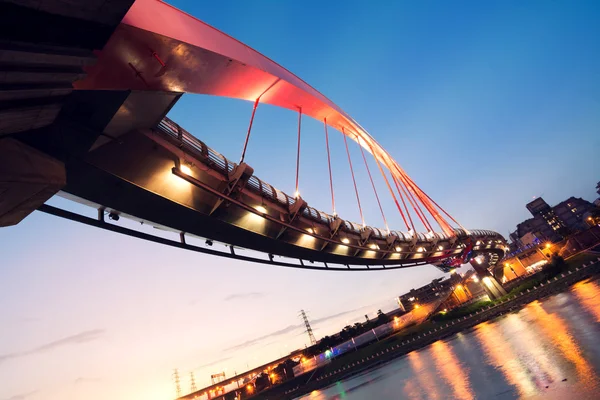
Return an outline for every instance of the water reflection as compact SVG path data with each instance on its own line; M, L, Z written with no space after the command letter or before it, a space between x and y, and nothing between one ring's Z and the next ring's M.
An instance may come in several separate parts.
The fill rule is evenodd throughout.
M463 399L473 399L474 395L470 388L468 373L468 369L459 362L448 343L441 341L437 341L431 345L431 349L433 356L436 368L441 374L444 380L449 384L452 389L454 394L453 397Z
M493 366L501 370L508 383L514 386L518 391L521 397L530 396L536 392L536 387L527 370L519 358L518 358L513 350L494 323L485 322L477 326L477 338L480 342L486 355Z
M600 322L600 287L597 281L591 282L581 282L573 286L573 290L580 304L591 314L596 318L596 322Z
M436 385L437 380L431 369L431 366L427 364L423 361L423 355L418 351L414 351L409 353L407 357L412 368L412 371L415 375L415 379L417 382L421 393L423 393L425 398L432 399L437 399L442 398Z
M573 363L577 371L578 379L587 385L591 385L596 378L593 370L587 360L583 357L580 349L563 320L555 314L546 312L539 302L534 302L527 307L537 316L537 325L540 326L543 333L552 340L556 350L560 351L562 356Z
M515 350L518 358L522 361L524 367L528 370L533 382L538 389L546 387L558 379L562 378L563 374L556 359L553 356L554 352L551 343L540 336L535 324L530 323L528 311L526 308L522 313L508 315L499 325Z
M572 291L537 302L531 303L518 312L479 325L471 331L462 333L451 339L437 342L419 351L415 351L384 366L343 381L323 390L303 397L307 399L343 399L352 400L369 399L394 400L399 398L416 399L530 398L562 400L566 398L587 399L599 399L600 383L597 375L600 370L600 345L597 339L600 335L600 285L596 282L587 282L573 286Z

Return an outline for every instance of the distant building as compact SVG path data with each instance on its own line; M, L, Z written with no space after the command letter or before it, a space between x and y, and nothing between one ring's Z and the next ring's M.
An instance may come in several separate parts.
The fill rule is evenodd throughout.
M413 309L415 304L425 304L437 299L440 295L448 290L454 285L461 282L462 278L459 274L451 274L449 278L444 280L441 278L435 279L429 284L416 289L412 289L404 295L398 297L397 300L400 308L404 310L409 311Z
M570 197L570 198L554 206L553 209L557 217L572 231L579 231L587 229L588 227L585 222L584 218L584 214L594 208L593 204L580 198Z
M552 207L541 198L538 198L526 205L533 217L517 225L517 230L509 235L511 239L518 247L529 245L536 244L542 241L550 241L554 242L562 240L566 236L570 234L587 228L584 218L584 214L593 208L593 204L580 198L572 197Z

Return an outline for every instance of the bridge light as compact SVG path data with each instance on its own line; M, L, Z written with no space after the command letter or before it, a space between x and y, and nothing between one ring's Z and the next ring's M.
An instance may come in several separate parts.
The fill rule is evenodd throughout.
M395 248L396 252L401 252L402 248L400 246L396 246Z
M545 248L548 249L552 246L551 245L550 243L546 243Z
M313 228L307 228L306 231L312 234L315 234L315 229Z
M476 244L478 247L481 243L481 241L477 241Z
M296 191L294 194L294 196L296 199L300 197L300 195L299 191Z
M490 278L486 276L486 277L483 278L483 284L484 282L487 286L491 286L492 282Z
M370 248L374 250L378 249L379 248L377 244L372 244L368 246L370 247Z
M256 210L264 214L268 213L267 212L267 209L263 206L261 205L259 205L255 207Z
M414 304L414 309L416 309L420 308L420 305L418 304Z
M473 282L477 283L479 280L477 277L478 276L473 276L472 279Z
M184 173L185 174L190 175L192 172L191 168L187 165L185 164L181 164L180 167L180 171Z
M438 245L438 250L441 251L445 248L444 247L440 245L439 247Z
M345 244L349 244L350 242L351 241L347 238L343 238L342 237L341 242Z
M450 274L455 274L456 273L456 269L451 269L450 272Z
M416 250L419 252L423 252L426 250L422 247L420 247Z

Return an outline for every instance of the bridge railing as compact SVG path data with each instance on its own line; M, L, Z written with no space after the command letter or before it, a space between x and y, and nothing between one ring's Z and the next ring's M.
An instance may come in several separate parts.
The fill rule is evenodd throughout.
M215 151L169 118L164 116L155 129L167 135L172 142L220 173L227 177L237 164L229 160L221 154ZM287 208L296 202L295 198L265 182L253 175L248 180L247 187L260 196L275 202ZM334 221L335 217L312 207L308 206L302 212L303 216L316 222L328 225ZM373 236L380 239L385 239L390 235L396 236L400 241L409 242L413 240L413 236L406 232L396 231L388 231L380 228L370 227L373 231ZM468 233L461 229L454 229L454 235L460 238L466 238L469 234L483 237L496 238L500 235L495 232L484 230L473 230ZM360 234L363 230L363 225L345 220L341 228L345 231ZM450 236L443 233L433 233L433 237L442 240L449 240ZM427 242L431 239L419 232L416 239L420 242Z

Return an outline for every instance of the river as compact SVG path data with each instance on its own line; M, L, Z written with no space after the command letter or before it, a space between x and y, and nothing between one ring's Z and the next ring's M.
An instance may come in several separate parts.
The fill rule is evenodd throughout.
M530 303L517 311L478 325L473 328L410 353L385 365L341 381L329 387L302 397L305 400L345 399L349 400L422 399L511 399L515 398L564 399L600 399L600 281L587 281L576 284L568 291L542 300Z

